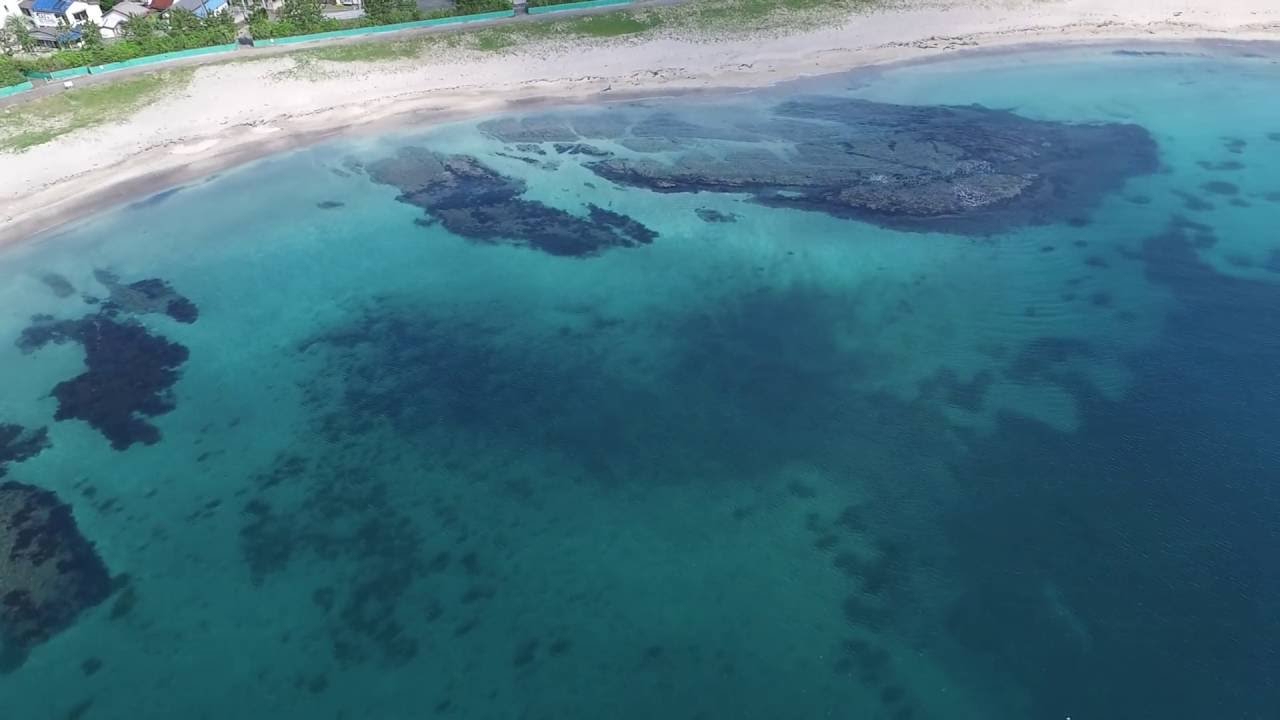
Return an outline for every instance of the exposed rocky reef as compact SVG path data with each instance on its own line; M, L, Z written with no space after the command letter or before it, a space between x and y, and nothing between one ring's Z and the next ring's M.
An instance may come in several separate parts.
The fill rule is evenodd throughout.
M21 462L38 454L49 447L47 428L29 429L13 423L0 423L0 477L6 475L8 463Z
M1008 111L972 106L903 106L842 97L814 96L781 103L762 113L752 107L705 113L696 123L670 113L604 112L594 116L504 118L481 126L492 136L510 143L547 142L570 144L585 139L609 139L633 152L588 163L593 172L614 182L664 192L742 192L767 205L824 212L903 230L982 234L1027 224L1055 223L1082 216L1105 194L1119 189L1128 177L1154 172L1158 168L1157 146L1145 128L1129 124L1070 124L1028 119Z
M172 289L166 281L152 278L124 285L110 272L99 270L94 275L109 291L108 299L100 304L96 312L76 319L59 319L45 315L36 316L16 341L23 353L32 353L50 344L77 342L84 348L86 372L57 384L51 393L59 402L55 420L82 419L103 434L118 451L137 443L154 444L162 438L159 429L145 420L172 411L175 406L170 390L179 377L179 369L188 358L188 348L154 333L129 315L163 314L183 323L192 323L199 317L196 305Z
M28 651L70 626L81 612L100 603L111 594L111 581L107 568L91 544L79 533L69 506L59 501L53 493L33 486L10 481L0 484L0 656L0 670L10 669L21 663Z
M526 246L558 256L589 256L614 247L633 247L651 242L656 234L638 221L603 209L592 207L586 218L535 201L522 199L526 184L519 179L504 176L470 156L441 154L419 147L404 147L393 156L369 164L369 176L377 182L400 188L398 200L419 207L450 231L465 238L488 243L510 243Z

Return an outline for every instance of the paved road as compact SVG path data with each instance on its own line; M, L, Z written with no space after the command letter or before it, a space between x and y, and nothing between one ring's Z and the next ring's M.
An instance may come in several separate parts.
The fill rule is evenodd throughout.
M239 46L234 52L188 58L122 70L100 75L90 75L74 78L73 83L76 88L108 83L123 78L175 68L215 64L227 61L287 54L308 48L375 42L433 34L465 32L481 27L503 26L515 23L542 22L569 17L604 14L630 9L678 4L689 0L639 0L630 4L573 10L456 25L410 29L368 36L322 40L298 45L251 47ZM65 91L61 81L48 82L37 80L34 90L0 100L0 111L19 104Z

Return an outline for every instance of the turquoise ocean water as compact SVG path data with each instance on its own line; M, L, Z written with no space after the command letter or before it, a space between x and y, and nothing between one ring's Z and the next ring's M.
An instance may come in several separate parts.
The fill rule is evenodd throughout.
M554 138L503 139L479 121L335 143L272 158L131 204L0 254L0 422L47 432L43 451L12 456L3 479L56 492L113 577L111 590L39 642L5 641L0 714L13 720L527 718L1274 719L1280 701L1280 211L1280 63L1271 50L1197 49L1194 55L1094 49L981 56L808 81L754 94L535 111L536 118L663 118L656 132L556 149ZM1124 175L1063 218L1048 212L986 228L910 227L792 206L793 190L766 199L737 190L658 192L592 170L602 156L676 158L689 123L753 125L779 104L814 95L918 106L984 106L1045 123L1136 125L1154 142L1155 166ZM508 184L456 174L461 193L416 196L378 170L406 146L475 159ZM524 234L563 225L563 238L633 238L581 256L506 239L513 218L457 209L480 194L531 221ZM704 140L692 151L713 159L737 150L790 159L787 138ZM32 579L0 578L0 595Z

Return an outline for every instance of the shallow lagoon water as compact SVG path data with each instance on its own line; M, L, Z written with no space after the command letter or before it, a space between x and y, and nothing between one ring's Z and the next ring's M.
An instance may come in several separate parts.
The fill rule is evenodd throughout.
M6 466L4 478L57 492L116 580L112 595L12 661L0 678L0 705L17 718L264 717L348 718L1266 718L1280 705L1276 636L1280 399L1280 105L1274 57L1133 55L1091 49L971 58L801 83L755 94L543 111L499 120L674 117L686 124L753 123L785 101L816 95L910 105L980 105L1044 123L1135 124L1155 143L1157 164L1125 173L1068 215L1025 213L997 228L902 228L812 208L772 206L750 191L655 192L593 171L600 158L785 153L792 139L698 138L693 148L670 142L677 130L575 141L498 138L485 120L323 146L270 159L120 209L0 255L0 422L48 431L48 449ZM85 373L88 332L33 346L28 327L110 317L188 351L173 377L128 386L153 390L115 433L63 412L56 387ZM395 185L378 168L408 147L473 160L504 180L452 170L463 194ZM573 257L501 234L508 216L469 212L479 205L544 218L526 236L562 222L572 237L621 240ZM156 278L198 308L198 317L110 289L107 277L123 285ZM106 367L103 387L143 366ZM104 409L80 396L82 414Z

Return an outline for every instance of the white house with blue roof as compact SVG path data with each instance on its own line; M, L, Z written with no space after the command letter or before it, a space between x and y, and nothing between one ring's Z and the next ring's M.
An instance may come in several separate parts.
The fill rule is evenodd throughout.
M37 43L53 47L62 47L78 42L81 37L79 28L87 22L92 22L100 25L102 21L102 13L98 0L23 0L20 4L21 13L28 17L34 26L31 36Z
M87 22L101 23L102 11L97 0L88 1L84 0L31 0L21 3L22 13L28 16L37 28L56 28L63 27L76 28Z

